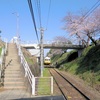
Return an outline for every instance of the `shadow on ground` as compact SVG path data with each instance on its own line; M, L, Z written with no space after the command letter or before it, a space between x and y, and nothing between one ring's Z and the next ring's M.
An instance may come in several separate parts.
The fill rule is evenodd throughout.
M15 100L65 100L63 96L48 96L44 97L38 97L30 98L26 98L14 99Z

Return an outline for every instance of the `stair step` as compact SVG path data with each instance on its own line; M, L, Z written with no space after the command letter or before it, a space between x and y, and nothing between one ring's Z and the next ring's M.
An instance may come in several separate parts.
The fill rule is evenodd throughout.
M20 70L18 71L19 70L16 71L12 70L14 71L9 70L4 72L6 74L20 74L20 76L22 72Z
M22 82L6 82L5 84L4 82L4 87L7 86L5 87L9 86L7 87L11 86L9 87L14 86L16 86L14 87L19 86L24 86L24 83Z
M20 71L20 68L11 68L7 69L6 67L5 72L8 71Z
M11 74L14 75L12 74L17 74L21 75L22 72L20 71L8 71L3 73L5 73L5 75L7 74Z
M19 71L11 71L7 70L9 71L5 71L5 75L8 74L13 74L11 75L16 74L20 74L21 73L19 69Z
M18 74L14 75L10 74L11 75L6 75L3 77L10 78L20 78L22 76Z
M26 87L24 86L15 86L17 87L13 86L8 86L10 87L6 86L5 85L4 89L26 89Z
M23 81L23 78L18 77L16 78L9 78L5 77L4 80L4 82L11 81Z
M21 89L25 88L24 81L23 77L22 77L20 65L18 54L17 49L15 45L16 44L9 44L8 47L8 56L7 54L6 59L5 66L6 66L4 74L4 88L7 89Z
M14 67L16 68L11 67L7 68L9 67L5 68L5 72L8 71L22 71L20 69L22 68Z

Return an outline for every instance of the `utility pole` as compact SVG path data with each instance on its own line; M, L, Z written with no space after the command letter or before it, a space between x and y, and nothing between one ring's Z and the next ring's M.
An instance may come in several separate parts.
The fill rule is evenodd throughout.
M43 73L44 65L43 63L44 55L43 42L44 30L45 29L41 27L40 30L41 37L40 38L40 61L41 73L41 77L43 77Z

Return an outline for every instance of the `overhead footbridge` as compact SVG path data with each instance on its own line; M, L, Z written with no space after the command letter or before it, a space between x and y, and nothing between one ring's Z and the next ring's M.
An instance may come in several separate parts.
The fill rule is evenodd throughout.
M78 45L66 44L43 44L43 48L48 49L50 48L55 49L84 49L86 47L82 45ZM40 43L39 45L37 44L38 45L34 44L22 44L21 46L27 49L36 49L40 47Z
M82 45L78 45L66 44L43 44L43 47L46 48L59 49L84 49L84 46Z

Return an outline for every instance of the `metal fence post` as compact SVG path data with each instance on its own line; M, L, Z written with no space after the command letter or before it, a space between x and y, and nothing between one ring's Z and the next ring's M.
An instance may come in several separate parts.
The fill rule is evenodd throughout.
M25 78L27 76L27 72L28 70L25 62Z
M0 83L1 81L1 69L0 71Z
M53 94L53 77L51 77L51 94Z
M23 62L22 53L20 56L21 61L21 65Z
M32 95L35 95L35 78L32 74Z

